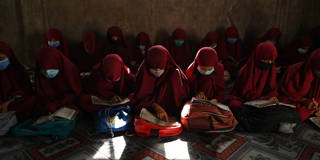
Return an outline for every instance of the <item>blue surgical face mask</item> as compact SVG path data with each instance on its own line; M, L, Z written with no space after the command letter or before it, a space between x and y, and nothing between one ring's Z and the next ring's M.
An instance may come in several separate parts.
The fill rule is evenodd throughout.
M61 41L54 41L56 42L48 41L48 45L52 47L57 48L61 45L60 42Z
M41 72L43 75L44 76L47 78L53 78L57 76L59 72L59 70L57 69L50 69L48 70L42 70Z
M206 71L201 69L199 65L197 68L197 70L198 70L200 74L204 75L208 75L212 74L213 71L214 73L214 67L210 70Z
M231 44L233 44L237 42L237 38L227 38L227 42Z
M175 45L178 46L182 46L184 44L184 40L174 40Z
M137 47L141 50L145 50L146 48L146 46L144 45L140 45Z
M0 70L2 71L6 69L10 63L9 59L7 58L5 59L0 61Z
M298 47L297 52L300 54L305 54L309 51L307 49L299 48Z

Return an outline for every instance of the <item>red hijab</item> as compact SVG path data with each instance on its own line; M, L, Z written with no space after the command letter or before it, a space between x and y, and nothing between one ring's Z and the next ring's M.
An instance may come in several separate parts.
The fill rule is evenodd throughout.
M190 82L191 86L192 94L195 95L196 93L201 91L205 93L206 97L210 99L217 98L219 102L223 102L224 94L224 72L223 65L219 63L217 54L215 50L209 47L202 47L198 52L195 58L195 59L188 68L186 72L186 74ZM201 75L197 69L198 65L203 66L212 66L214 67L214 71L212 74L208 75Z
M274 45L267 42L263 42L259 44L250 57L248 61L240 70L237 78L232 89L231 94L232 95L240 97L246 100L254 100L261 97L270 97L277 96L277 87L276 76L275 63L273 63L272 69L268 70L262 70L258 67L258 63L262 60L271 60L275 61L277 57L277 51Z
M283 52L282 52L279 60L279 64L282 65L287 66L306 60L310 52L312 45L312 40L310 36L306 35L304 36L303 36L297 41L289 45L285 46ZM299 48L303 48L305 47L309 47L309 51L307 53L303 54L298 53L297 49Z
M208 32L205 37L200 43L200 47L202 48L203 47L209 47L214 43L218 44L216 43L218 43L218 39L219 37L218 32L212 31L210 32Z
M120 56L116 54L110 54L106 56L105 56L103 60L99 63L93 67L91 76L90 76L88 85L88 91L93 94L96 94L101 97L106 98L110 98L110 97L118 95L118 96L122 96L128 92L125 91L129 89L130 88L124 86L128 85L128 80L134 80L134 76L130 73L130 69L126 66ZM117 80L120 78L119 82Z
M41 47L49 47L48 45L48 41L52 39L55 39L56 41L60 41L60 45L57 49L61 52L67 57L69 57L69 46L66 41L63 37L61 31L60 31L57 29L49 29L43 42Z
M147 56L141 64L137 73L137 90L135 96L137 101L140 102L137 108L148 107L154 102L161 103L171 103L169 104L175 103L175 106L167 106L169 105L162 106L168 109L173 108L180 107L182 100L187 97L187 93L184 84L187 80L187 79L183 72L177 65L169 53L167 49L160 45L156 45L148 49ZM158 78L151 74L149 70L151 68L158 68L165 69L164 73ZM182 81L182 86L172 86L164 85L171 81L175 81L176 80ZM166 96L166 92L162 92L164 88L165 89L171 89L172 93L174 93L174 97L170 97ZM176 79L172 78L172 73L176 73L180 76ZM174 102L168 102L164 100L166 98L172 98ZM171 88L165 88L169 86Z
M188 42L187 43L185 32L183 29L179 28L177 28L172 34L165 46L168 50L171 55L178 65L184 70L186 70L191 60L191 53ZM184 40L184 42L182 46L176 46L174 41L176 40Z
M82 91L80 79L79 74L77 68L72 64L68 58L63 55L60 51L52 47L42 48L37 51L36 56L36 67L37 65L36 74L36 90L38 95L46 98L51 101L59 99L63 97L65 93L72 93L75 95L79 95ZM50 79L45 77L41 74L41 70L46 70L49 69L59 69L58 75L54 78Z
M128 40L124 38L123 34L120 28L121 27L115 26L108 28L107 35L106 49L105 52L108 53L116 53L122 58L126 65L127 65L132 58L132 55L131 46ZM111 39L112 39L113 36L115 36L119 37L119 42L117 43L113 43Z
M254 49L258 46L259 43L264 42L268 40L276 42L275 46L277 47L281 34L280 30L278 29L280 28L272 28L270 29L261 37L255 40L252 45L249 51L248 52L248 56L250 56L250 55Z
M295 101L299 100L304 97L311 99L314 98L319 102L320 100L320 78L316 78L312 73L312 69L320 70L320 49L318 49L312 52L312 53L305 62L300 62L295 64L288 67L287 71L283 77L281 83L281 93L283 93L286 97L290 97L290 99Z
M239 61L243 58L244 58L242 54L240 43L240 41L237 28L233 26L234 27L231 27L227 28L226 33L225 31L225 36L219 41L218 48L218 53L219 59L225 60L226 59L231 56L234 59ZM233 44L231 44L227 42L227 38L237 38L237 42Z
M100 61L103 57L103 51L102 46L97 40L96 35L92 32L88 32L83 38L83 40L79 45L74 53L73 52L72 59L74 63L77 67L80 72L87 72L91 71L92 67Z
M7 43L0 41L0 53L1 53L5 54L8 58L10 62L10 63L6 69L2 71L0 71L0 103L7 100L11 96L19 95L23 96L32 94L31 84L29 80L28 75L23 65L18 61L13 52L11 48Z
M136 39L135 56L136 61L139 65L141 63L145 56L141 54L141 50L137 47L139 47L139 45L143 45L146 46L145 51L146 51L145 53L147 52L148 48L150 48L152 44L148 34L144 32L140 32L137 36Z

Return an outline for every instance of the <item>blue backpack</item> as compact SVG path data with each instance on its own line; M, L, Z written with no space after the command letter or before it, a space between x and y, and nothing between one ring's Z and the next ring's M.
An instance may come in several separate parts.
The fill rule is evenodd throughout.
M130 106L126 105L128 106L123 106L112 108L105 109L98 111L94 114L94 118L95 132L92 134L95 135L103 133L110 133L112 137L114 136L114 132L120 132L128 130L131 126L131 123Z
M50 136L56 140L59 139L63 139L69 136L70 132L75 128L75 120L59 120L46 122L38 125L33 125L33 123L38 119L30 119L13 128L12 133L16 136L34 136L41 135ZM47 142L50 143L52 142Z

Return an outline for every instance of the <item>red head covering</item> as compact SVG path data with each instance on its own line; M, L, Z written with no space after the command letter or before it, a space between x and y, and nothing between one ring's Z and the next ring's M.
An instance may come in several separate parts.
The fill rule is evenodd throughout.
M57 49L63 53L66 57L69 57L69 46L63 37L61 31L60 31L57 29L49 29L47 33L46 32L46 36L42 44L42 47L48 47L48 41L52 40L53 39L57 40L55 41L60 41L60 45Z
M299 48L304 48L309 47L309 49L312 45L312 38L310 36L306 35L304 36L302 36L299 41L297 45Z
M225 35L219 42L218 47L218 53L219 59L225 60L226 59L229 57L231 57L235 60L237 60L239 61L244 58L242 54L238 32L237 28L233 26L234 27L231 27L227 28ZM236 43L232 44L231 44L227 42L227 38L236 38L238 39Z
M320 70L320 49L318 49L312 52L312 53L305 62L300 62L295 64L288 67L287 71L283 77L281 83L281 92L286 96L290 97L290 99L294 100L298 100L303 97L312 98L316 98L317 102L318 101L320 100L320 82L319 78L315 78L315 77L312 72L312 69Z
M240 70L237 78L234 84L231 94L242 98L246 100L253 100L262 97L270 97L277 96L277 87L276 76L275 63L273 63L272 69L268 70L261 70L258 66L259 60L271 60L275 61L277 57L277 51L274 45L270 43L266 42L260 43L252 54L248 61Z
M52 101L58 99L63 98L64 94L71 93L75 95L79 95L82 91L81 84L78 71L74 65L58 50L52 47L42 48L37 51L36 56L36 63L37 67L36 74L36 90L38 95ZM50 79L45 77L41 74L41 70L46 70L49 69L59 69L58 75L54 78Z
M212 98L216 98L221 102L223 101L224 93L224 72L223 65L218 62L218 58L217 54L215 50L209 47L202 47L198 52L195 58L194 62L192 62L188 69L187 68L186 74L191 84L191 89L194 95L195 94L199 92L204 92L207 98L212 99ZM213 66L215 71L211 74L207 76L203 75L201 75L197 69L198 65L203 66Z
M200 47L208 47L212 45L214 43L218 43L218 40L219 36L217 32L208 32L204 39L200 42Z
M141 50L137 47L140 45L144 45L146 46L145 51L147 51L149 47L150 48L152 44L148 34L144 32L141 32L137 35L136 40L136 44L137 46L135 48L135 57L134 57L137 63L140 64L144 58L146 56L141 54Z
M77 67L80 72L87 72L91 71L92 67L100 61L103 57L103 52L102 45L98 42L94 33L92 32L88 32L83 38L83 40L78 46L71 56L72 60Z
M24 68L16 58L11 48L7 43L0 41L0 53L5 54L8 58L10 62L9 66L4 70L0 72L0 103L1 103L6 100L11 96L20 95L22 96L31 94L31 84L28 77L27 73Z
M115 53L115 52L123 59L126 64L132 59L132 53L131 46L128 40L124 38L124 37L120 28L121 27L115 26L108 28L107 35L106 50L104 51L108 54L111 53ZM111 39L114 36L118 36L119 38L119 43L113 43Z
M149 107L154 101L166 108L175 108L181 105L183 99L186 98L186 89L183 83L187 80L186 76L184 74L181 70L176 64L169 53L167 49L160 45L150 47L148 51L147 56L140 66L137 75L137 84L136 99L141 102L138 106L139 108L144 107ZM164 73L158 78L151 74L149 70L151 68L159 68L157 67L165 69ZM173 82L179 81L179 86L169 86L167 85ZM164 94L171 94L174 93L171 98ZM166 105L163 103L170 104L174 103L175 106ZM172 98L171 99L170 103L164 99ZM166 91L170 90L170 93L166 92ZM176 77L177 74L180 77Z
M183 70L186 70L190 62L191 58L191 54L190 50L189 45L185 38L185 32L183 29L179 28L177 28L169 39L165 46L169 51L169 52L177 63ZM176 46L174 41L176 40L184 40L184 44L181 46Z
M92 73L89 79L88 90L90 93L97 94L101 97L106 98L110 98L111 96L120 95L124 94L124 91L130 89L125 87L126 83L127 83L128 77L134 79L134 75L131 75L130 70L124 63L120 56L116 54L109 54L98 64L93 67ZM120 78L121 79L117 82L115 81L119 79Z

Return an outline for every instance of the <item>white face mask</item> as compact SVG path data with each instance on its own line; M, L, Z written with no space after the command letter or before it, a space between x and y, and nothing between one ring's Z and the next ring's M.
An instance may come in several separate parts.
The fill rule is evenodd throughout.
M164 73L164 69L156 70L151 68L149 69L150 73L152 73L155 77L159 77Z
M209 46L214 49L217 47L217 44L213 45Z
M307 49L299 48L297 49L298 53L303 54L305 54L309 51Z
M200 68L200 66L198 66L197 69L198 70L200 74L204 75L208 75L212 74L213 71L214 73L214 66L211 70L205 71Z

